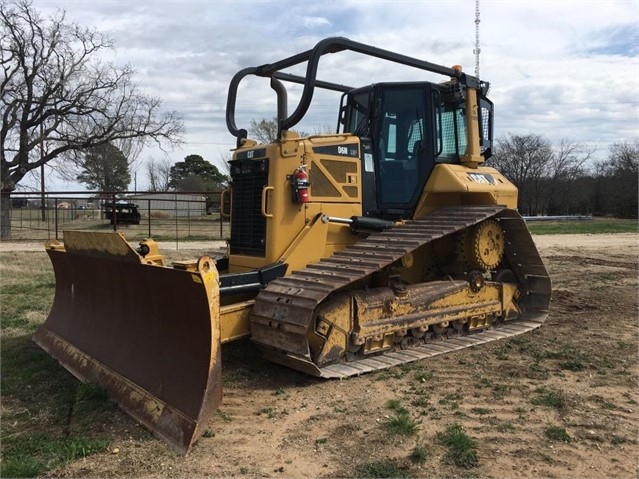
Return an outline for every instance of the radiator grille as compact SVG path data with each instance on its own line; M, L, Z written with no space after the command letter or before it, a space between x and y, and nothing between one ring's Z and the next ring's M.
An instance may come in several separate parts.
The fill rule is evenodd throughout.
M266 220L261 213L261 203L262 191L268 180L268 160L237 160L231 161L232 195L231 228L230 254L238 254L254 256L265 256Z

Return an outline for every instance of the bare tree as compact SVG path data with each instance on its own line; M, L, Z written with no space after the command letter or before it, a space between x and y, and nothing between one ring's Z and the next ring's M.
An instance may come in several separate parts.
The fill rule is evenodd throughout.
M155 160L155 158L150 158L146 164L146 171L149 182L149 191L166 191L169 189L169 185L171 178L171 168L173 165L168 157L165 157L159 160Z
M551 143L540 135L531 134L525 135L515 135L511 134L503 138L497 139L497 146L493 155L489 160L489 164L497 169L509 179L515 183L519 190L519 209L529 214L541 213L543 208L542 195L544 184L544 178L547 173L549 164L553 158L553 151Z
M133 79L133 70L129 65L120 68L100 60L102 53L113 48L112 41L100 33L66 21L64 11L59 11L44 19L28 0L14 2L0 0L0 61L4 75L1 81L2 123L0 129L1 217L1 239L10 238L10 194L28 172L54 159L78 159L89 149L109 143L115 144L119 141L142 142L152 141L174 145L181 141L183 125L177 112L160 113L161 100L141 94ZM46 144L43 155L39 154L42 143Z
M615 143L610 146L608 160L604 166L604 170L610 174L629 175L635 178L639 175L639 139L632 142L624 141Z
M612 144L609 149L608 159L597 165L601 176L598 186L598 192L604 199L603 204L607 213L624 218L637 218L639 210L639 141L635 140L633 142L623 141Z
M575 181L585 175L586 165L596 149L572 142L563 138L553 150L553 155L547 166L547 171L545 175L547 177L546 186L542 199L545 213L550 214L564 214L569 204L579 192L575 191Z
M312 135L331 135L336 133L336 128L334 125L328 124L323 124L319 125L314 126L312 131ZM308 136L306 135L301 135L304 136Z
M277 136L278 126L276 118L269 120L263 118L258 121L254 119L251 120L250 125L250 135L255 138L259 142L265 144L271 143L277 140Z
M259 142L263 144L267 144L272 143L278 140L277 136L278 128L277 118L273 118L269 120L263 118L259 120L251 119L249 130L250 135ZM313 135L331 134L335 134L335 129L327 125L322 125L314 127ZM294 131L302 137L310 136L311 133L299 130L291 130Z
M231 177L231 166L229 162L232 160L232 154L230 153L220 153L220 158L219 160L221 164L221 167L219 168L220 172L230 179Z

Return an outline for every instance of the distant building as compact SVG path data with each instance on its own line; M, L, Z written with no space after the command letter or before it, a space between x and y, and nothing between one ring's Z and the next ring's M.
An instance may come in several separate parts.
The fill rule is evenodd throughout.
M151 217L198 217L206 214L206 197L201 195L193 194L167 193L145 193L127 196L127 201L136 204L143 217L147 217L150 211Z
M28 199L26 198L13 198L12 196L11 200L11 204L12 208L26 208L28 204Z

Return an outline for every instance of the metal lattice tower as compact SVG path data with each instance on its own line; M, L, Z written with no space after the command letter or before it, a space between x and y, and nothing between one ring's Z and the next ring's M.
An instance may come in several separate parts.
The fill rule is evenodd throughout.
M475 75L479 80L480 74L480 64L479 60L481 51L480 44L479 28L480 20L480 8L479 6L480 0L476 0L475 5L475 47L473 51L475 55Z

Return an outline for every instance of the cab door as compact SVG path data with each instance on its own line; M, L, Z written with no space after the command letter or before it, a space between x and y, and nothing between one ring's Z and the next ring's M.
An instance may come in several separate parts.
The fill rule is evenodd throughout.
M373 129L373 155L376 168L377 200L378 207L383 216L407 218L411 216L434 164L434 148L433 121L430 85L425 83L418 84L405 84L383 85L380 91L379 109Z

